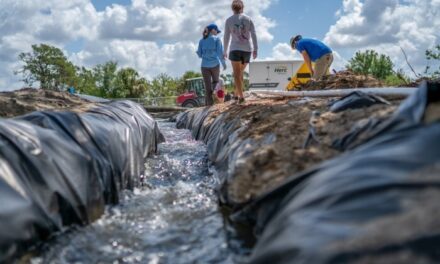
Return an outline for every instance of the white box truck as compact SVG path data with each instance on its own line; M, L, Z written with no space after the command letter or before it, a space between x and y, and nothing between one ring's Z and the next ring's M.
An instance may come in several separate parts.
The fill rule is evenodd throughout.
M288 60L284 61L257 61L249 63L249 88L251 91L266 90L273 90L282 91L286 91L293 78L311 78L310 74L305 74L309 76L304 76L304 73L299 73L300 71L304 71L305 66L302 60Z

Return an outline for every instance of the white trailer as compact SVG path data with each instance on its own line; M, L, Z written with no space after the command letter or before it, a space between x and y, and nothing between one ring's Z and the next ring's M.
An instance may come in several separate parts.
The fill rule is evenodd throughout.
M304 62L301 60L290 60L288 61L257 61L249 63L249 89L252 91L257 91L262 89L266 90L283 91L287 90L287 86L288 86L293 76L295 76L302 66Z

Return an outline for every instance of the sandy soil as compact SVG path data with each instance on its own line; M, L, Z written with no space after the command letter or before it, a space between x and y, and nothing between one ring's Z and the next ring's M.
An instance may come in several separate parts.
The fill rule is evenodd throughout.
M244 162L236 167L228 186L228 193L233 202L240 204L248 202L281 183L288 177L312 167L324 161L340 154L340 152L331 146L333 141L349 132L356 123L366 121L370 118L382 118L390 116L400 101L392 101L392 105L375 105L368 108L348 110L340 113L334 113L328 112L329 99L306 100L302 99L284 99L280 98L273 100L252 98L243 105L236 105L229 103L214 106L215 110L203 123L208 126L220 113L226 113L226 121L239 116L242 123L247 125L247 129L240 134L241 139L249 139L261 140L271 134L277 138L273 143L258 148L249 155ZM313 125L318 142L313 141L307 147L303 147L309 134L309 130Z
M26 114L27 113L40 110L66 110L75 107L90 105L91 103L85 100L67 93L52 91L47 91L39 89L27 88L12 92L0 92L0 117L8 118Z

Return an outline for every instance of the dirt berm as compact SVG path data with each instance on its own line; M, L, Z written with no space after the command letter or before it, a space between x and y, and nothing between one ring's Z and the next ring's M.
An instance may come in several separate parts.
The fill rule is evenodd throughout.
M207 143L210 160L216 165L222 185L221 196L221 201L233 207L243 205L280 184L289 176L307 169L324 161L339 155L343 149L349 147L344 142L344 135L365 124L389 117L395 110L400 100L391 101L387 104L375 104L369 107L364 107L357 109L350 109L335 113L329 111L329 102L335 99L268 99L250 98L242 105L228 103L207 108L196 109L180 114L177 118L177 127L191 129L194 137ZM360 136L350 144L355 146L357 141L361 141ZM365 136L369 133L357 133ZM309 144L305 145L308 138Z
M34 111L55 110L69 110L81 106L90 105L90 102L68 93L47 90L28 88L23 89L11 92L0 92L0 117L4 117L6 118L23 115Z

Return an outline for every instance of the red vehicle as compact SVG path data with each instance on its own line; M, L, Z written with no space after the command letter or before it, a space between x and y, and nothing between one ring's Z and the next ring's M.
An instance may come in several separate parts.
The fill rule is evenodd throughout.
M186 107L191 108L196 107L200 107L205 105L205 91L204 87L203 78L199 77L201 78L186 79L185 82L186 92L177 97L176 102L178 106Z

